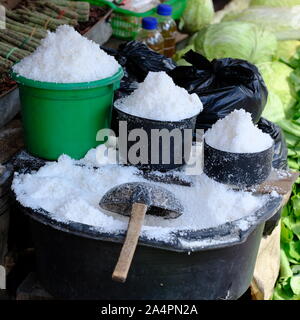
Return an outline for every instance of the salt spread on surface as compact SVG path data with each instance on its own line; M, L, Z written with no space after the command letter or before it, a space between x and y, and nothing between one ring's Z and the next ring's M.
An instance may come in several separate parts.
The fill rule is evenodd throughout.
M162 72L149 72L145 79L132 94L124 98L117 100L115 104L116 108L129 114L153 120L170 121L178 121L192 117L202 111L203 106L199 98L196 94L189 94L185 89L175 85L171 77L168 76L165 72L161 71Z
M271 147L273 143L273 141L270 135L265 133L256 126L254 125L250 114L241 108L240 110L235 110L224 118L217 121L205 134L205 140L207 144L216 149L234 153L253 153L263 151Z
M48 31L48 35L41 42L40 46L30 55L21 60L20 62L13 66L13 71L21 76L34 80L47 82L64 83L70 83L87 82L99 80L110 77L116 73L120 67L115 58L109 55L101 49L98 44L93 41L89 40L81 35L72 27L66 25L62 25L57 28L55 32Z
M73 160L67 156L61 156L57 162L49 162L37 171L30 174L15 174L12 187L16 194L18 200L23 206L35 209L42 208L51 213L54 219L65 222L74 221L96 227L104 232L113 233L127 230L128 218L117 214L109 214L101 211L99 203L103 195L111 188L123 183L141 181L146 181L136 168L127 166L113 165L104 165L97 168L93 167L91 160L86 163L90 165L82 166L85 160L77 161ZM268 196L253 196L250 192L234 191L227 186L219 183L203 174L195 178L193 187L156 183L150 182L170 190L180 200L185 209L183 214L176 219L166 220L160 217L147 215L142 231L143 235L150 239L166 241L171 237L171 232L182 230L199 230L205 228L213 227L251 215L267 200Z

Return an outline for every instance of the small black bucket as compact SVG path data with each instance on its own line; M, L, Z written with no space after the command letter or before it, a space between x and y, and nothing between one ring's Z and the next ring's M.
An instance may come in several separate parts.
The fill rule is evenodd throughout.
M113 113L113 129L119 133L119 138L123 139L122 134L118 129L120 121L126 121L127 125L127 135L134 129L143 129L147 135L148 148L146 147L147 156L144 162L133 163L128 156L128 153L131 147L136 144L136 141L128 141L125 143L120 143L120 147L119 152L122 159L127 160L128 164L133 165L143 170L151 170L166 171L176 169L182 167L186 162L191 151L192 143L192 139L198 114L192 117L178 121L161 121L143 118L125 113L114 106ZM160 138L154 153L156 157L155 163L151 157L151 145L155 143L151 138L151 134L152 130L161 130L163 129L170 133L175 129L179 135L176 139L171 134L167 144Z
M204 139L204 173L211 178L221 183L242 187L248 187L259 184L266 180L270 174L272 169L273 150L273 146L263 151L254 153L233 153L219 150L214 148L207 144Z

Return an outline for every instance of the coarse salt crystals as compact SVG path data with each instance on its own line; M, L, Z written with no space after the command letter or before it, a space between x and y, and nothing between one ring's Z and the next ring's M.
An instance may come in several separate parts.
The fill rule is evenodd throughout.
M96 81L113 76L118 70L120 66L116 60L101 49L98 44L82 36L72 27L65 25L56 28L56 32L48 32L47 37L42 40L40 46L30 55L23 59L13 67L13 71L19 75L34 80L39 81L59 83L74 83Z
M126 97L116 101L115 105L117 109L132 115L148 119L164 121L178 121L193 117L203 110L203 106L199 98L196 94L189 94L185 89L175 85L171 77L169 77L166 73L161 71L162 72L149 72L143 83L140 83L138 88L130 95Z
M216 149L228 152L237 153L254 153L263 151L269 149L273 144L273 140L270 135L265 133L252 123L252 119L250 114L242 109L238 110L235 110L224 118L217 121L205 134L205 140L207 144Z

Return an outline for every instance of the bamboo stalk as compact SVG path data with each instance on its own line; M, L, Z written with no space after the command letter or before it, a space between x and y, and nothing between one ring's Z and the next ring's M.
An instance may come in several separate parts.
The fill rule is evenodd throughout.
M63 17L66 17L73 20L78 20L78 16L77 12L70 10L66 8L63 8L58 6L54 3L50 2L45 2L45 6L54 11L59 15L61 15L63 10Z
M19 47L20 49L24 49L28 51L33 52L36 48L38 46L33 45L30 42L30 37L28 36L23 37L16 34L14 37L12 37L8 34L5 32L0 31L0 39L1 39L10 44Z
M71 19L64 16L61 16L61 18L59 18L59 15L54 11L46 7L37 7L36 10L37 11L51 17L55 19L58 19L59 21L63 21L67 24L69 24L69 22Z
M11 68L13 64L13 62L7 59L0 57L0 66L6 68Z
M25 57L20 56L17 54L13 53L8 56L9 52L6 48L2 47L0 43L0 56L1 56L6 59L8 59L13 62L17 62L24 58Z
M19 32L31 35L32 34L35 38L42 39L47 35L47 32L41 28L37 28L36 26L33 27L26 24L23 24L16 21L12 19L8 18L6 18L6 25L7 29L9 29Z
M21 49L15 46L4 42L0 42L0 46L4 49L7 49L9 54L10 50L11 51L16 55L21 57L21 58L25 57L31 53L27 50Z
M9 70L9 68L0 66L0 82L1 84L6 82L5 76L3 79L4 73L7 73Z
M49 28L51 30L55 31L58 26L62 25L67 23L73 26L77 25L77 21L75 20L64 21L64 20L55 19L46 15L42 13L37 12L27 11L23 9L19 9L15 11L21 15L24 20L33 23L37 24L45 28Z
M28 43L32 46L36 48L36 47L40 45L40 40L36 38L28 36L28 35L21 32L11 31L13 30L6 29L1 31L3 32L9 36L13 38L15 37L20 40L25 41L26 38L26 41L29 37Z
M22 23L23 21L22 17L18 14L17 13L10 10L6 10L6 17Z
M78 21L84 22L89 20L90 8L90 4L87 2L75 1L55 0L50 1L61 7L63 7L71 9L77 12L78 16Z
M46 29L50 29L51 31L55 31L58 26L60 26L55 23L53 23L50 19L50 18L47 20L30 15L24 16L26 15L22 15L25 21L30 23L30 25L34 24Z
M85 11L89 11L90 9L90 4L87 2L79 1L75 1L57 0L51 0L51 2L56 4L56 5L65 7L72 8L80 9Z

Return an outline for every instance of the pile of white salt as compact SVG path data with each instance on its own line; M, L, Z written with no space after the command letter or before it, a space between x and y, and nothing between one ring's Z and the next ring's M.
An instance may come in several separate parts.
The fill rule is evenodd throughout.
M72 27L65 25L58 27L55 32L48 32L48 35L41 42L40 46L30 55L21 60L20 62L13 66L13 71L21 76L34 80L47 82L64 83L70 83L87 82L99 80L110 77L116 73L120 67L116 60L101 49L98 44L82 36Z
M255 125L254 125L250 114L241 108L240 110L235 110L224 118L218 120L205 134L205 140L207 144L216 149L228 152L237 153L252 153L264 151L273 145L273 140L270 135L265 133Z
M101 211L99 203L104 194L111 188L122 183L141 181L146 181L138 172L137 168L117 165L106 165L96 168L89 164L90 160L75 161L66 156L61 156L57 162L48 163L37 171L30 174L16 174L13 181L12 187L16 194L18 200L22 205L35 209L43 208L47 211L57 220L67 222L73 221L99 228L104 232L114 233L127 229L128 218L117 214L109 214ZM231 190L228 186L218 183L204 175L195 177L193 187L187 187L176 185L153 183L169 190L178 198L184 207L184 213L176 219L165 220L163 218L147 215L142 232L147 238L166 241L171 237L171 233L178 230L199 230L205 228L213 227L251 215L266 202L267 196L253 196L251 193ZM81 166L86 162L87 166Z
M199 98L196 94L189 94L185 89L178 86L173 82L172 78L168 76L165 72L149 72L145 79L132 94L115 102L115 107L120 110L132 115L148 119L164 121L178 121L192 117L196 115L202 111L203 106Z

